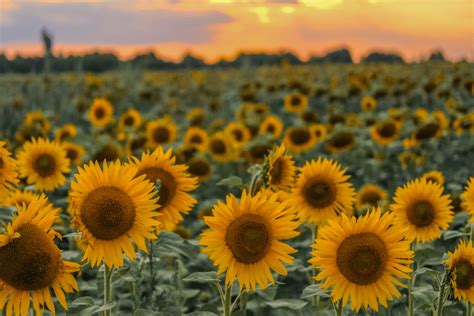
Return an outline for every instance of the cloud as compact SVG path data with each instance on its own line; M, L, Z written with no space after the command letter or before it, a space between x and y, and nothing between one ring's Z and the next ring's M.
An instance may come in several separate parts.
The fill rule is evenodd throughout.
M152 44L173 42L178 43L205 43L213 38L213 27L220 24L233 22L233 18L223 13L215 11L177 11L166 9L140 10L131 10L124 7L120 8L110 3L89 4L85 3L76 3L60 4L56 3L40 4L29 3L18 6L8 12L8 16L0 27L0 41L5 43L38 41L40 28L45 27L53 33L55 40L64 43L113 44Z

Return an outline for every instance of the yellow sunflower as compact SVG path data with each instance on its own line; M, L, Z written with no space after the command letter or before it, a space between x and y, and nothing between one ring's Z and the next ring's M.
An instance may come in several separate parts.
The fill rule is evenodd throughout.
M272 150L273 146L272 144L265 142L255 142L249 146L247 146L247 149L243 152L241 152L241 156L246 158L247 161L254 164L260 164L264 162L265 158L269 153Z
M270 189L274 191L290 191L293 186L294 186L296 178L296 169L295 164L291 155L287 153L286 149L284 145L280 145L272 150L270 154L266 157L266 161L264 165L266 170L265 175L265 181Z
M349 151L355 146L356 140L354 134L348 131L340 131L331 135L325 145L326 150L332 153L340 153Z
M92 103L89 109L88 114L89 119L94 126L100 127L104 127L112 121L113 117L113 107L111 103L107 99L103 98L95 98Z
M279 117L274 115L269 115L262 121L259 127L259 131L262 135L266 133L271 135L275 138L278 138L281 134L283 130L283 123Z
M177 128L174 122L171 118L164 118L148 122L146 127L148 143L148 147L155 148L158 146L167 144L171 143L176 139L177 135Z
M159 147L151 153L146 152L141 154L141 159L132 156L131 165L136 169L136 177L145 175L145 179L154 184L160 181L159 190L158 194L159 198L157 203L161 206L156 210L162 215L160 219L163 228L167 230L183 220L182 214L187 214L197 202L188 192L197 188L197 179L190 176L187 171L188 167L185 165L176 164L171 149L165 152Z
M445 180L444 175L439 171L434 170L425 173L420 177L426 179L427 181L431 181L441 186L444 186Z
M156 239L155 231L159 225L158 219L159 214L155 211L158 206L153 194L153 184L146 180L144 176L136 177L136 168L122 166L119 161L108 163L104 161L102 169L98 162L88 164L78 168L78 172L75 176L75 181L71 182L71 189L69 195L71 203L72 218L72 224L82 235L82 239L86 245L83 260L95 267L103 262L109 267L122 267L124 260L124 254L132 260L136 258L135 244L142 251L147 252L146 240Z
M135 109L134 108L130 108L124 113L120 116L119 121L119 129L122 130L126 128L139 128L142 123L142 118L139 112Z
M18 205L22 206L24 204L27 206L33 201L42 197L46 198L45 194L40 196L41 195L36 194L32 191L24 190L26 191L17 190L15 190L11 192L9 196L5 198L3 202L0 203L0 205L9 206L13 206Z
M203 182L208 180L213 171L212 165L210 163L207 159L200 157L195 157L193 158L187 162L188 168L188 172L189 172L191 176L195 177L200 181L198 182Z
M263 289L268 288L268 283L276 284L271 269L281 275L287 275L287 271L282 262L288 264L293 262L292 254L297 251L281 241L295 238L299 234L296 230L298 223L294 220L294 216L285 211L285 204L277 202L277 196L267 197L259 192L253 197L244 191L239 200L230 193L226 198L226 203L218 201L212 211L212 216L204 216L204 222L210 227L200 235L200 245L205 247L201 250L210 257L217 269L218 274L226 273L225 282L228 287L237 279L241 291L244 287L248 292L252 288L255 292L257 284Z
M461 197L463 200L463 205L471 216L471 220L469 221L474 221L474 177L471 177L468 182L464 192L462 193Z
M341 300L344 307L350 299L351 310L358 312L362 306L366 309L370 308L377 312L380 304L387 308L387 302L395 297L400 298L401 295L396 286L406 287L399 279L409 279L411 270L410 266L414 254L410 249L410 243L404 240L405 231L392 225L394 214L388 213L381 214L381 210L378 208L357 219L353 217L349 218L343 213L341 221L330 220L328 225L321 227L318 231L318 235L313 246L312 257L309 262L320 271L315 278L318 281L323 281L321 288L326 289L332 288L331 293L333 301Z
M77 165L81 163L82 159L86 152L86 150L80 145L73 143L66 142L62 142L61 145L66 152L66 157L71 161L69 162L73 165Z
M231 122L225 127L224 132L227 136L231 138L234 145L238 147L241 147L247 143L248 143L251 138L251 133L249 129L246 125L241 122Z
M232 141L225 134L221 132L217 132L212 135L209 140L208 149L213 159L219 162L227 162L236 159L238 152L233 145Z
M13 188L18 182L18 178L17 165L16 161L11 157L11 154L6 147L6 143L4 141L0 141L0 200L8 196L10 192Z
M286 130L283 142L288 149L292 152L296 154L300 153L304 151L308 151L313 148L316 143L316 138L309 128L305 127L291 127Z
M305 95L298 93L294 93L287 95L284 100L284 104L285 108L288 112L301 112L307 108L308 104L308 99Z
M54 291L56 297L63 308L67 310L67 304L65 293L73 292L78 290L77 283L72 273L79 271L80 266L75 263L61 260L61 252L54 242L54 238L60 235L51 228L58 217L59 209L54 209L50 203L45 204L41 199L32 201L29 205L19 206L14 218L5 228L5 232L0 235L0 310L4 310L7 315L28 316L30 307L30 298L36 315L42 315L45 308L55 314L55 307L50 289Z
M184 136L184 144L193 146L202 152L207 150L208 142L209 142L209 138L208 134L204 129L196 127L189 127Z
M406 235L408 240L412 241L416 239L417 242L429 242L441 236L441 229L447 229L453 218L451 202L449 195L442 195L443 191L442 187L436 183L422 179L415 179L404 186L397 188L394 198L394 202L390 207L396 216L394 223L400 227L408 227Z
M45 135L46 134L51 130L51 125L49 121L46 117L43 112L38 111L34 111L26 114L26 115L23 122L24 126L31 130L35 130Z
M77 135L77 129L75 125L73 124L66 124L59 128L55 131L55 140L58 142L62 142L66 140L69 140L73 138Z
M21 178L27 178L28 184L34 184L36 189L39 190L51 191L60 186L65 184L66 179L63 173L67 173L70 172L70 161L66 156L67 154L64 148L58 143L41 138L39 139L34 139L30 142L26 142L23 146L22 150L18 153L18 163L20 175Z
M387 201L388 195L386 191L380 187L374 184L364 184L357 193L356 198L356 209L363 209L365 208L381 206L381 204Z
M474 249L471 240L467 244L465 241L461 240L454 252L449 252L446 261L448 268L451 272L451 285L456 299L468 301L470 304L474 304Z
M307 162L302 168L296 184L288 196L288 204L296 210L298 217L313 224L319 224L336 217L341 213L352 214L355 197L355 191L352 185L348 180L350 176L345 174L347 169L342 170L340 164L332 160L320 158L316 161Z
M327 129L325 125L321 124L314 124L310 126L310 131L314 136L316 140L316 142L320 142L325 139L325 138L327 134Z
M192 108L194 109L190 109L186 114L186 117L189 122L190 125L193 126L198 126L202 125L205 119L205 113L203 109L201 108Z
M453 123L453 128L458 135L462 134L463 132L467 132L474 133L474 112L458 117Z
M361 99L360 104L360 105L363 111L368 112L374 111L377 106L377 102L376 99L370 96L365 96Z
M400 124L395 121L391 119L389 119L375 125L371 127L370 134L373 140L377 143L383 145L388 145L394 142L399 137L400 129Z

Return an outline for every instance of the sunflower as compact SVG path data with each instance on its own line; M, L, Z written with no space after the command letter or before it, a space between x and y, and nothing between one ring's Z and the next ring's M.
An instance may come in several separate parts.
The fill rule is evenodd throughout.
M307 110L305 111L300 113L300 116L301 120L307 124L315 124L319 122L319 118L315 110Z
M38 131L40 134L45 135L51 130L51 125L49 121L46 117L43 112L38 111L35 111L27 113L24 119L23 124L27 129Z
M136 168L122 166L119 161L108 163L104 161L102 169L98 162L91 162L83 167L78 167L78 172L75 176L75 181L71 182L71 189L69 195L71 202L72 224L82 235L82 239L86 245L83 259L93 267L99 265L103 262L109 267L123 267L124 258L123 253L132 260L136 258L136 252L134 248L134 244L142 251L147 252L146 240L156 239L155 230L160 225L157 219L159 214L154 210L158 207L157 200L153 195L153 184L145 180L145 176L136 177Z
M73 165L77 165L81 163L82 162L82 158L85 154L86 152L84 148L80 145L73 143L66 142L62 142L61 145L66 152L66 157L71 161L69 162Z
M420 177L425 179L428 181L430 181L436 183L441 186L443 186L445 182L445 179L443 174L439 171L434 170L425 173Z
M279 117L274 115L269 115L262 121L259 127L259 132L263 134L267 133L268 134L272 135L274 138L278 138L281 134L283 130L283 124Z
M267 142L253 142L253 143L249 145L245 151L241 153L241 157L242 156L246 158L248 162L255 164L260 164L264 162L265 158L273 148L273 145Z
M221 132L217 132L212 135L209 140L208 149L211 154L213 159L219 162L227 162L235 159L237 155L237 152L234 147L231 141L225 134Z
M197 202L188 192L197 188L197 179L193 177L189 176L186 165L180 165L175 163L176 158L172 156L172 149L165 152L160 146L151 153L147 152L141 154L141 159L133 157L130 165L137 169L136 176L143 176L153 184L160 180L159 189L159 197L158 204L160 205L157 210L161 215L160 220L164 229L168 229L183 220L181 213L187 214Z
M190 109L186 114L186 117L189 122L190 125L193 126L198 126L202 125L205 119L205 113L203 109L201 108L192 108L194 109Z
M291 127L286 130L283 142L288 149L292 152L296 154L300 153L304 151L309 151L316 143L316 138L309 128L305 127Z
M244 190L239 201L232 193L228 195L225 203L218 201L212 211L212 216L204 216L204 222L210 227L200 235L200 245L204 247L202 251L210 257L217 269L218 274L226 273L225 282L228 287L237 279L241 291L244 287L248 292L252 288L255 292L257 284L263 289L267 288L269 283L276 284L271 272L271 269L281 275L287 275L287 271L281 262L289 264L293 262L291 254L297 251L281 241L293 238L300 234L296 230L298 223L294 220L294 216L285 211L285 204L278 203L276 194L269 198L259 192L254 196L249 195Z
M307 108L308 104L308 99L305 95L298 93L294 93L287 95L284 100L284 104L285 108L288 112L301 112Z
M453 128L458 135L462 134L463 132L467 132L474 133L474 112L469 114L468 114L458 117L453 123Z
M361 99L360 104L360 105L363 111L368 112L374 111L377 106L377 102L376 99L370 96L365 96Z
M124 113L120 116L119 121L119 129L122 130L125 128L139 128L142 122L142 118L140 114L136 109L132 108L130 108Z
M14 190L4 199L2 203L0 203L1 205L8 206L13 206L18 205L22 206L24 203L27 207L33 200L40 198L40 195L35 194L33 191L23 190L25 191L18 190ZM46 197L45 195L41 195L41 197Z
M272 150L270 154L266 158L265 164L264 165L266 170L265 175L265 181L270 189L276 191L282 190L285 191L290 191L293 186L294 186L296 178L296 169L295 164L291 155L287 153L286 149L284 145L280 145Z
M310 131L314 136L316 140L316 142L320 142L321 141L326 137L327 133L327 129L325 125L321 124L314 124L310 126Z
M184 143L187 145L191 145L195 147L200 151L206 151L209 140L209 138L208 134L204 129L196 127L189 127L184 136Z
M408 227L406 235L408 240L416 240L418 242L429 242L441 236L441 229L447 229L453 218L452 206L449 195L442 195L443 191L442 187L436 183L422 179L415 179L404 186L397 188L394 198L394 202L390 207L396 216L394 223L400 227Z
M446 263L451 274L451 284L455 298L469 301L470 304L474 304L474 249L471 240L467 244L465 241L461 240L454 252L449 252Z
M73 138L77 135L77 129L75 125L73 124L66 124L59 128L55 131L55 140L58 142L62 142L66 140L69 140Z
M122 148L118 145L115 143L111 142L104 145L95 152L92 156L92 161L101 161L106 160L110 162L113 161L117 160L121 158L123 154Z
M474 221L473 214L474 216L474 177L471 177L468 182L466 187L464 193L462 193L461 197L463 200L463 205L467 211L471 214L471 221Z
M129 138L127 142L125 150L127 155L127 156L131 156L135 154L138 151L143 149L147 143L147 137L143 135L136 135L136 136Z
M11 154L6 147L6 143L4 141L0 141L0 201L4 198L9 195L10 190L12 190L14 185L18 184L18 179L17 164L15 160L11 156Z
M392 225L394 215L390 213L381 214L381 210L377 208L358 218L349 218L343 213L341 221L330 220L328 225L321 227L318 232L318 236L313 246L312 257L309 262L316 268L321 270L314 279L323 282L320 288L327 289L332 288L331 295L334 301L341 300L344 307L350 299L351 310L358 312L362 306L366 309L370 308L377 312L380 304L387 308L387 301L392 300L395 295L398 299L401 295L396 286L406 286L398 279L409 279L411 270L409 266L414 255L410 248L409 242L404 240L405 231Z
M45 203L41 198L33 201L28 205L17 206L18 210L12 221L5 228L5 232L0 235L0 310L4 310L9 315L28 316L30 307L30 297L35 314L42 315L45 307L54 314L55 308L50 288L53 290L62 308L67 309L67 304L65 294L78 290L77 283L72 273L79 271L79 264L62 260L59 248L55 245L54 238L59 234L51 228L58 216L59 209L54 209L51 204Z
M381 203L385 202L388 196L387 192L378 186L374 184L366 184L361 187L356 196L356 209L363 209L369 207L374 207L381 206Z
M226 127L224 131L225 134L231 138L234 145L238 147L241 147L247 143L248 143L251 138L251 133L248 127L244 124L240 122L230 122Z
M113 107L111 103L107 99L103 98L95 98L92 103L89 109L88 114L90 120L93 125L99 127L104 127L112 121L113 117Z
M348 131L340 131L331 135L327 142L326 141L325 148L326 150L332 153L339 153L349 151L354 147L356 141L355 137L353 133Z
M148 146L152 148L156 148L157 146L172 143L176 139L177 135L177 128L174 122L171 118L164 118L148 122L146 127L148 143Z
M400 127L399 123L391 119L389 119L375 125L371 127L370 134L373 140L377 143L383 145L388 145L392 143L399 137Z
M355 191L352 185L348 180L350 176L345 174L347 169L341 170L341 166L336 162L332 160L319 158L315 161L307 162L302 168L296 184L288 196L288 204L297 209L298 217L305 221L315 224L319 224L342 213L352 214L353 209L353 204L355 200Z
M200 157L196 157L191 159L191 160L187 162L188 167L188 171L191 176L195 177L201 182L207 181L209 177L212 173L213 169L210 163L207 159Z
M20 175L21 178L27 178L28 184L35 184L36 189L39 190L51 191L60 186L65 184L67 178L62 174L70 172L70 161L66 156L67 154L64 148L58 143L41 138L39 139L34 139L30 142L25 143L18 155L18 163Z

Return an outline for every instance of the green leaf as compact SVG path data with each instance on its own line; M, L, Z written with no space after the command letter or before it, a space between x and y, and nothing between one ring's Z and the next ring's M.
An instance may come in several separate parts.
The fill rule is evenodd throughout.
M454 231L450 230L443 233L443 239L446 240L447 240L464 236L467 236L468 234L458 231Z
M205 311L195 311L190 313L184 314L186 316L214 316L219 315L211 312Z
M240 177L236 176L233 176L223 179L216 184L220 186L225 186L229 188L231 188L235 187L239 188L243 186L243 181Z
M316 284L312 284L314 285L310 285L303 289L303 290L302 294L300 298L303 299L312 297L316 296L329 297L328 292L320 288L320 285Z
M96 310L92 313L98 313L110 310L114 308L117 302L113 301L111 302L110 302L101 306Z
M299 310L303 308L307 303L308 302L297 299L278 299L270 302L266 302L266 305L272 308L286 308L294 310Z
M219 280L217 276L215 271L211 271L207 272L196 272L192 273L183 279L183 281L190 282L206 283L213 282L219 282Z
M93 298L89 296L83 296L85 297L80 297L74 300L71 304L71 305L75 305L77 306L81 305L86 306L95 306L95 302L94 298Z

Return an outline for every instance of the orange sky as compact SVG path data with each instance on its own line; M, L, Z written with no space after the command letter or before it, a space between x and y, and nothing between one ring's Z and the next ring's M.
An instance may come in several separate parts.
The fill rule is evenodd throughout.
M472 0L247 0L236 1L228 0L196 0L192 1L164 0L112 0L100 1L81 1L40 0L28 2L47 8L53 7L66 10L66 17L62 13L51 17L53 10L38 11L38 6L32 11L49 16L40 21L53 21L55 27L50 31L56 36L55 52L79 53L93 49L112 50L125 59L139 51L153 50L163 57L177 60L188 50L212 62L222 56L232 56L238 51L276 51L282 49L293 51L303 58L343 46L350 48L356 60L368 52L375 49L400 52L408 61L427 56L434 49L441 49L450 60L465 57L474 61L474 6ZM38 33L33 22L30 29L21 22L19 13L28 9L21 1L1 0L2 4L0 24L0 41L2 49L10 56L16 52L38 54L41 50ZM68 30L70 20L80 16L69 17L68 8L74 2L80 10L100 7L101 14L109 19L111 25L96 27L96 31L113 27L102 36L86 29L74 32L74 36L62 35L60 30ZM137 26L143 17L149 16L153 23L151 28L157 28L151 32L149 25ZM131 23L116 11L129 12ZM143 31L151 33L140 41ZM200 31L193 30L195 22ZM120 31L127 33L127 36L120 36ZM135 14L140 15L136 20L132 20ZM90 41L87 34L95 35ZM95 22L84 20L85 24ZM156 33L157 41L153 40Z

